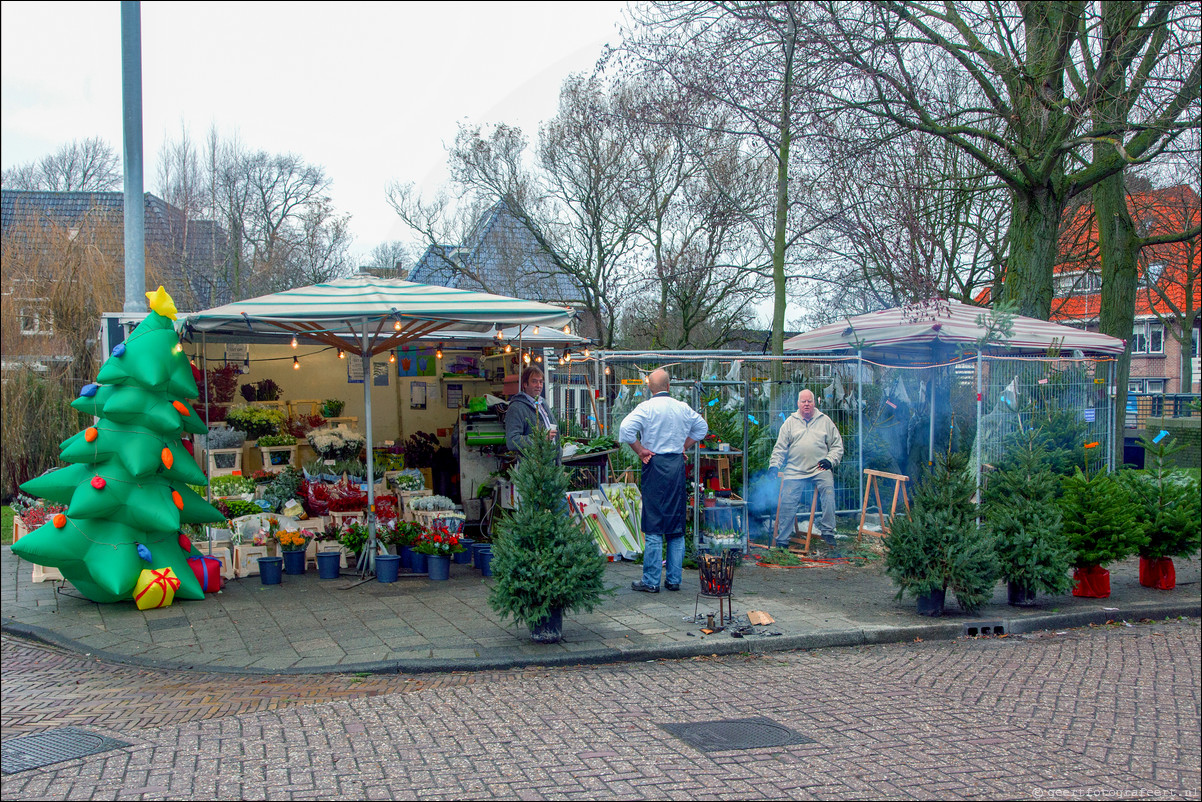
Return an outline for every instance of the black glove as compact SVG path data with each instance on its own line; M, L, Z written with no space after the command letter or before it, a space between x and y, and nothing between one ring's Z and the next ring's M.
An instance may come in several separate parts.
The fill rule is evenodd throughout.
M823 470L831 470L833 466L830 461L824 458L818 461L818 467Z

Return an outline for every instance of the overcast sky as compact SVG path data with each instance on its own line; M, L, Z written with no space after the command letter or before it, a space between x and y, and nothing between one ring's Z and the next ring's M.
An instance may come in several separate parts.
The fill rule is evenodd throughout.
M539 124L555 114L560 84L569 73L590 70L607 42L615 43L623 2L578 2L230 3L142 2L145 190L155 191L156 157L165 139L177 139L182 126L200 140L213 123L224 137L236 134L248 148L293 153L328 170L335 207L351 214L356 253L365 253L383 240L412 238L385 202L385 187L391 181L416 182L428 195L445 180L445 145L453 141L459 122L505 122L520 126L534 143ZM71 140L100 136L121 152L120 3L106 2L3 2L0 30L0 155L4 169L42 157Z

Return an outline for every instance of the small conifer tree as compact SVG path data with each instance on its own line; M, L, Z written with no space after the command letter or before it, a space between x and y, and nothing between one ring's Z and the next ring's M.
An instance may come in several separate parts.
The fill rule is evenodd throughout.
M1185 447L1170 439L1159 443L1146 439L1140 439L1145 452L1145 468L1143 472L1125 471L1119 475L1130 495L1136 518L1143 531L1145 541L1138 548L1140 556L1149 559L1157 559L1188 556L1197 551L1202 543L1202 503L1200 499L1198 483L1191 477L1173 468L1169 459Z
M974 612L990 600L996 579L997 563L988 534L976 526L976 509L972 499L976 490L966 470L966 459L957 453L940 456L916 487L909 517L896 517L886 544L886 571L899 588L897 599L907 592L915 597L949 588L955 593L958 604L967 612Z
M489 605L504 618L509 617L532 628L549 619L556 611L593 610L604 592L605 563L594 540L572 521L567 502L568 480L557 459L558 449L543 430L534 434L512 476L520 498L519 507L498 522L499 535L494 543L491 566L495 578L488 599Z
M1135 508L1126 487L1112 474L1099 471L1091 475L1078 468L1073 475L1063 479L1064 492L1059 501L1066 535L1076 568L1100 566L1126 558L1142 547L1146 539L1135 515Z
M997 471L990 476L983 496L985 521L998 555L1000 572L1003 579L1036 592L1058 594L1067 592L1073 586L1069 574L1072 554L1063 531L1063 518L1055 500L1061 485L1047 461L1046 437L1037 430L1027 429L1013 447Z

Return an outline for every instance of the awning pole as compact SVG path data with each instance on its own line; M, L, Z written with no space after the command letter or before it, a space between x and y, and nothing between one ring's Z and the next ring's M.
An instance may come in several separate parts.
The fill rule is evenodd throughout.
M976 493L979 510L981 501L982 465L981 427L981 420L983 408L982 373L982 352L978 349L976 369L976 427L975 442L976 464ZM980 518L978 514L978 527L980 524Z
M373 379L371 369L372 350L369 344L369 320L365 317L363 321L363 332L361 344L363 369L363 378L365 409L365 423L368 505L367 522L369 533L368 546L363 568L374 573L377 541L374 484L374 471L372 421L372 405L371 388Z

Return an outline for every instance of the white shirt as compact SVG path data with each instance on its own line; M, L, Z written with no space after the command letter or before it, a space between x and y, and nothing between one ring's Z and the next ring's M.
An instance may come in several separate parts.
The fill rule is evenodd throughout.
M685 440L689 438L698 441L702 441L708 432L708 426L704 419L688 405L672 398L664 391L641 403L624 418L619 428L619 442L630 444L638 440L650 451L657 454L683 453Z

